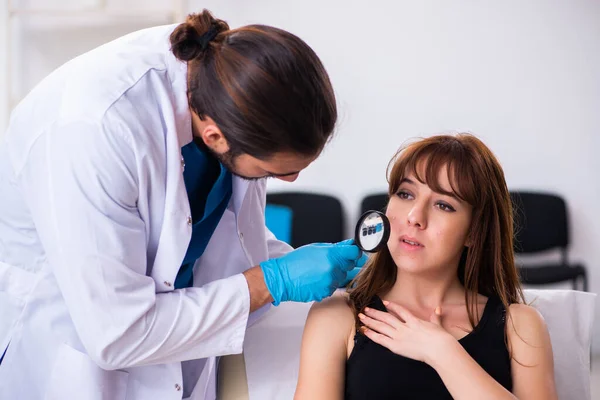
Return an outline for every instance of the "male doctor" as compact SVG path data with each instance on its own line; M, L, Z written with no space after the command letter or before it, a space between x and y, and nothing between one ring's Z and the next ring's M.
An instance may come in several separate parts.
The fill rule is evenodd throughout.
M319 155L333 131L337 115L334 95L327 73L313 51L296 36L276 28L256 24L233 30L206 11L189 16L182 25L152 28L127 35L68 62L44 79L14 110L0 153L0 361L0 399L214 399L218 356L241 352L250 313L272 302L321 300L347 281L352 270L365 263L359 249L348 242L310 245L293 251L264 228L265 176L291 181Z

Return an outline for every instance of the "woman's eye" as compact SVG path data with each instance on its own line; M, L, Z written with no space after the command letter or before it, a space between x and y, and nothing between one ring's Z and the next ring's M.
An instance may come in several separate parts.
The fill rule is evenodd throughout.
M443 211L455 212L454 211L456 210L453 207L445 203L437 203L438 207Z
M404 191L399 191L397 194L398 197L402 199L409 199L411 195L408 193Z

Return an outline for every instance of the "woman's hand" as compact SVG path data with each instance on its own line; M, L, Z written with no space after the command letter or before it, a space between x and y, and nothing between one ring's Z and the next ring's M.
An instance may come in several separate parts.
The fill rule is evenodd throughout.
M363 333L373 341L387 348L396 354L430 364L433 358L440 355L445 348L452 348L451 344L456 344L456 339L441 326L441 308L437 306L427 322L415 316L405 308L395 303L383 301L389 312L384 312L369 308L365 308L365 315L361 313L359 317L364 325Z

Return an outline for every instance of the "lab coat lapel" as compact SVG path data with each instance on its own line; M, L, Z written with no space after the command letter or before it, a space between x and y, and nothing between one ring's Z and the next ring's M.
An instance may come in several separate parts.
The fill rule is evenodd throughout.
M232 194L233 206L237 221L240 214L241 208L243 204L246 193L250 183L250 181L236 176L235 175L232 184Z
M183 176L184 163L181 153L181 148L192 141L191 118L187 97L187 65L179 61L170 53L167 54L168 73L170 77L173 89L172 93L173 113L162 117L172 129L168 129L165 140L166 148L166 186L164 215L158 247L151 274L157 285L157 292L173 290L174 280L180 267L188 247L192 232L191 219L191 213Z

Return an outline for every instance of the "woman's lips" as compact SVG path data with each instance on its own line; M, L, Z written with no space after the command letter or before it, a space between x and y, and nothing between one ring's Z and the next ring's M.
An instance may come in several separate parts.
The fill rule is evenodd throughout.
M412 237L405 235L404 235L400 237L400 243L402 248L407 250L412 251L418 250L424 248L424 247L419 241Z

